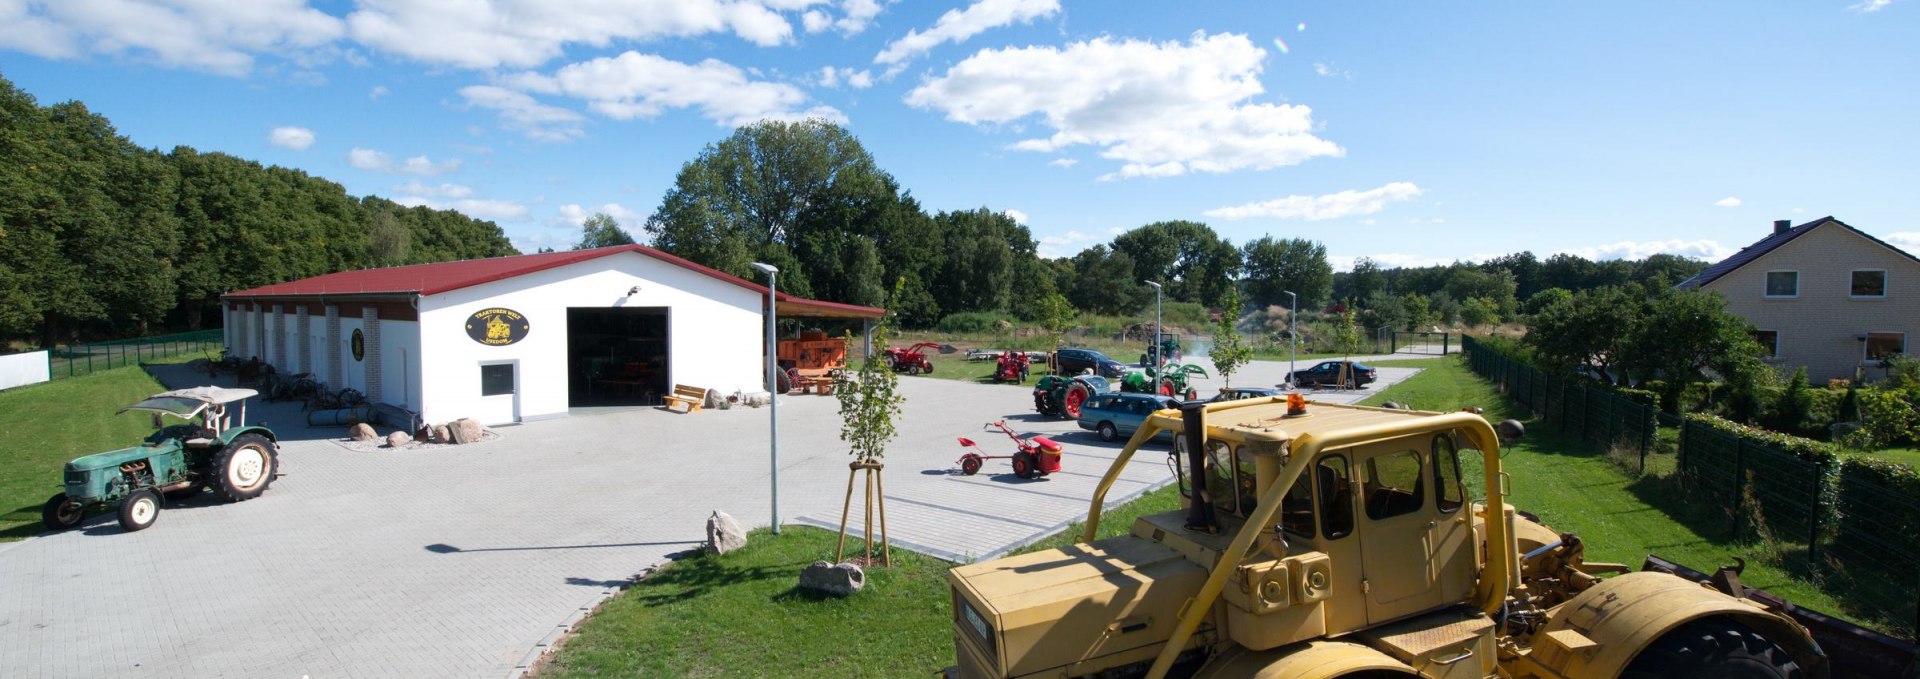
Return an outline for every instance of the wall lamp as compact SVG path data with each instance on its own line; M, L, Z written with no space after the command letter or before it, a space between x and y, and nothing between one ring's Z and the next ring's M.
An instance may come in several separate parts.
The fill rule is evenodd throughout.
M636 294L640 291L640 287L636 285L630 288L627 292L627 296L632 296Z

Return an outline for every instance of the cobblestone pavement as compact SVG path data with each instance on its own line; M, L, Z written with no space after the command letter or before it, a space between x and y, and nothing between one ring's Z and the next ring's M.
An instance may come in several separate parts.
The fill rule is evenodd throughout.
M308 430L293 404L255 404L249 414L282 434L282 475L261 498L229 506L201 498L168 506L151 529L123 534L110 514L91 518L77 529L0 546L0 674L11 677L503 677L515 675L536 653L637 572L698 543L710 511L724 510L751 527L770 523L768 410L739 408L682 415L647 409L592 414L502 428L500 440L434 450L355 452L332 441L340 429ZM1043 536L1084 515L1092 489L1119 449L1064 421L1038 419L1025 388L903 377L907 405L885 468L889 532L896 545L956 560L990 557ZM780 510L785 522L836 527L848 477L833 398L794 395L781 399ZM1013 477L1005 460L993 460L975 477L956 471L963 434L995 453L1012 453L1012 443L981 425L1001 418L1019 432L1053 435L1067 448L1063 473L1030 482ZM1160 454L1141 454L1125 469L1108 502L1128 499L1172 480ZM196 376L163 368L162 379L179 387L200 382ZM1323 395L1321 400L1358 400L1383 385L1362 392ZM1381 369L1383 384L1410 376L1410 369ZM1256 361L1248 376L1274 370Z

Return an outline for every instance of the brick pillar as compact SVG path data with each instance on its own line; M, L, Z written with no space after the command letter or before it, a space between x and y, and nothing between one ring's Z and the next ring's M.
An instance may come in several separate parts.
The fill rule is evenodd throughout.
M271 349L272 357L270 361L278 371L286 371L289 364L286 337L286 330L284 305L275 303L272 307L272 317L271 326L272 338Z
M342 337L338 305L326 305L324 309L325 321L323 337L327 338L326 358L327 370L325 377L326 384L333 388L339 388L344 385L341 380L344 373L342 367L342 342L347 340Z
M382 386L379 321L377 308L373 305L367 305L362 308L365 375L366 394L369 402L380 403Z
M313 372L310 329L310 318L307 305L303 303L296 307L296 330L297 336L296 345L297 349L296 372Z
M251 342L249 358L258 358L262 360L267 360L267 313L264 305L254 304L250 316L250 327L253 332L253 341Z

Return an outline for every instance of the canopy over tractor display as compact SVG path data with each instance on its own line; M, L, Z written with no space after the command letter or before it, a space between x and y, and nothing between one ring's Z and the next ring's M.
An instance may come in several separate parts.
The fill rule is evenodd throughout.
M1093 375L1064 376L1056 375L1045 375L1038 381L1032 393L1036 411L1044 415L1077 420L1081 414L1081 407L1095 395L1110 392L1111 385L1105 378Z
M1199 394L1189 383L1189 376L1197 376L1203 378L1211 378L1206 370L1197 364L1183 364L1169 362L1158 369L1152 368L1131 370L1122 377L1120 387L1121 391L1133 393L1156 393L1186 400L1196 400Z
M87 514L117 507L119 524L127 531L139 531L154 524L165 499L180 500L210 488L223 501L236 502L256 497L268 489L277 469L278 448L275 435L265 427L245 425L245 399L258 395L254 389L205 387L163 392L119 411L149 411L156 430L139 446L77 458L65 465L64 491L51 497L43 507L43 521L49 529L62 530L78 525ZM165 417L179 418L184 423L165 425Z
M1294 395L1192 404L1151 414L1111 465L1092 495L1081 543L950 569L957 663L947 677L1204 677L1220 679L1416 676L1437 678L1824 677L1841 673L1801 621L1811 614L1736 587L1715 590L1669 569L1633 572L1625 565L1588 561L1579 537L1558 532L1504 502L1512 480L1501 466L1501 438L1520 435L1517 421L1494 426L1473 412L1441 413L1316 404ZM1164 430L1177 434L1167 462L1175 471L1183 509L1137 518L1128 535L1094 541L1107 495L1143 445ZM1486 498L1469 498L1463 451L1479 456Z

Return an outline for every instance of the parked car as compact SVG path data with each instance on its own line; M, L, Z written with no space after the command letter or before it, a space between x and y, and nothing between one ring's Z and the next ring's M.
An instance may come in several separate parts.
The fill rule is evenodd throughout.
M1115 393L1095 395L1082 406L1078 424L1083 429L1096 432L1103 441L1114 441L1124 436L1131 436L1148 416L1159 410L1177 407L1177 401L1170 397L1157 394L1131 393Z
M1096 350L1081 348L1068 348L1055 352L1055 368L1057 373L1065 375L1077 375L1090 368L1097 375L1116 380L1127 371L1128 367Z
M1220 402L1233 401L1284 395L1286 392L1282 389L1270 387L1226 387L1208 401L1211 402Z
M1354 388L1363 387L1377 379L1377 370L1361 362L1325 361L1306 369L1288 373L1287 380L1297 386L1319 385L1328 386L1340 384L1342 364L1345 363L1351 366L1347 379L1347 386Z

